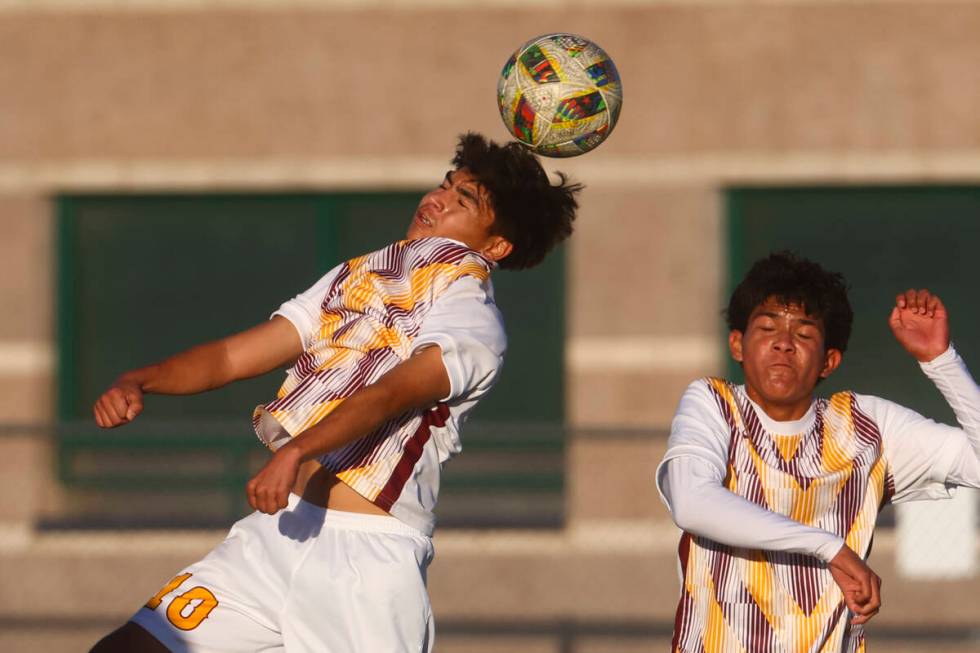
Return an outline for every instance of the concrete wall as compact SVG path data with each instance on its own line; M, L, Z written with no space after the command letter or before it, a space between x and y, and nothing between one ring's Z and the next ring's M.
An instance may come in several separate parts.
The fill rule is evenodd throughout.
M980 40L980 3L963 0L908 2L877 0L772 2L747 0L528 2L315 2L246 0L116 3L107 1L37 0L32 3L0 2L0 422L14 424L0 440L0 484L6 498L0 510L2 577L53 583L32 601L46 610L24 612L25 598L4 582L0 619L42 624L56 609L102 628L155 590L168 574L212 544L173 534L151 555L110 539L86 552L64 540L38 539L28 529L40 503L58 501L44 442L24 427L53 419L54 351L54 259L52 199L63 192L426 188L441 178L456 134L471 128L505 139L494 101L496 76L508 54L528 36L561 29L595 38L614 57L625 82L622 120L609 141L588 156L549 164L587 183L577 233L569 244L568 417L572 426L664 429L688 380L724 369L719 321L726 265L722 192L735 184L980 182ZM450 535L432 571L433 600L440 615L451 618L574 618L615 615L670 622L674 592L671 552L675 536L652 492L652 470L664 446L661 438L574 440L569 453L569 530L511 541L499 534ZM973 603L954 598L977 593L975 581L910 589L896 581L910 605L881 618L893 626L931 606L928 614L949 628L977 622ZM95 586L115 598L84 609L74 599ZM29 627L10 635L5 651L38 640ZM123 589L103 581L122 568L133 582ZM70 646L52 634L51 650L81 647L76 638ZM521 650L554 650L550 644L523 643ZM481 650L472 641L457 650Z
M128 10L107 2L38 1L29 9L0 9L0 195L12 258L5 258L11 315L0 323L0 335L13 345L51 346L50 198L69 190L423 188L439 178L456 134L469 128L506 139L494 102L495 79L506 56L528 35L561 29L587 34L609 50L624 77L625 101L621 122L608 142L586 158L552 163L588 183L577 235L571 246L569 331L571 419L575 424L665 425L677 393L691 376L721 369L717 319L725 261L721 191L736 183L974 181L980 169L980 91L970 82L980 58L974 30L980 25L980 5L973 2L716 2L582 3L569 10L503 3L475 9L463 3L429 4L309 2L228 2L215 9L208 2L145 3ZM643 364L622 363L608 345L632 337L618 349L648 352ZM654 402L644 389L652 383L662 390Z

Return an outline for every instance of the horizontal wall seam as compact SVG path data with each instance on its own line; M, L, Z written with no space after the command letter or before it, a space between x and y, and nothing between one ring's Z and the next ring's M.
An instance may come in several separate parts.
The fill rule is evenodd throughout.
M706 373L717 370L721 363L721 347L716 338L703 337L637 336L622 337L610 336L606 337L576 337L568 340L566 346L566 363L571 372L639 372L652 373L679 372L696 373L699 369Z
M426 189L442 178L448 164L443 157L364 157L150 160L89 159L34 163L0 162L0 192L56 192L262 190ZM649 157L598 157L594 155L571 160L545 161L546 169L570 172L575 178L607 188L634 187L638 184L663 185L705 185L718 186L787 183L980 183L980 150L945 151L912 151L880 153L833 152L765 153L712 153Z
M698 369L714 369L719 365L720 347L715 338L682 336L592 336L569 338L566 344L566 363L573 372L619 371L628 372L685 372ZM0 376L26 376L51 373L54 368L54 347L49 343L33 341L8 340L0 342Z

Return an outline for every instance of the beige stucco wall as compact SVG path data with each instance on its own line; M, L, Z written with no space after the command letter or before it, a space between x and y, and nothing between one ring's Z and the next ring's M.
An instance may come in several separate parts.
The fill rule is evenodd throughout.
M482 9L459 3L357 7L356 3L228 2L221 8L202 1L122 9L114 3L37 2L29 9L0 9L0 183L14 257L4 260L10 315L0 322L0 337L51 342L50 197L63 190L421 187L437 179L457 132L472 128L505 139L494 102L495 78L506 55L527 36L563 28L597 39L615 59L624 78L625 102L621 122L608 142L587 157L552 163L587 183L577 236L572 240L568 332L576 353L585 356L624 336L637 337L652 359L651 365L571 361L568 391L571 423L664 426L687 377L719 370L724 359L717 341L725 256L722 192L729 184L792 181L971 180L980 168L980 90L971 81L980 62L980 4L969 2L715 2L583 3L573 10L500 4ZM682 350L668 363L655 353Z
M245 0L123 3L41 0L0 5L0 423L45 423L53 417L54 286L53 199L60 192L89 191L422 188L440 179L456 134L471 128L506 139L494 101L496 75L510 51L531 35L563 29L593 37L613 56L624 79L625 103L621 121L609 141L587 156L549 164L587 183L577 233L569 244L568 348L568 422L579 427L622 426L657 431L666 427L679 394L692 377L723 370L719 320L726 264L724 189L736 184L867 182L980 182L980 39L980 2L689 0L521 3L501 1L478 8L461 1L419 3L263 2ZM610 589L586 607L632 606L629 614L669 621L669 604L658 589L673 572L668 548L612 554L574 548L551 561L548 547L489 559L459 544L433 571L433 597L450 615L468 596L477 614L510 605L528 589L518 582L476 596L471 585L509 569L527 585L550 583L571 567L599 566L582 584ZM652 492L652 467L663 449L663 439L573 440L568 459L570 520L663 523L664 515ZM0 475L4 496L24 495L0 509L0 526L29 524L50 476L44 444L15 430L0 438ZM568 615L578 590L572 582L552 609L537 608L546 617ZM0 560L6 570L49 564L19 552ZM168 572L154 567L144 584L156 583ZM610 483L597 478L598 467L616 470ZM57 562L68 570L79 561L70 556ZM113 603L112 618L132 601ZM143 557L125 563L143 570Z
M560 29L586 34L607 48L624 76L627 102L617 137L595 158L713 152L783 152L797 150L893 151L897 149L970 148L980 142L976 113L980 92L970 83L980 59L974 35L980 22L980 7L970 2L693 2L685 3L587 3L572 10L500 8L471 9L464 2L441 8L359 10L327 1L322 8L247 9L249 2L227 3L228 9L188 11L145 10L5 11L0 16L0 53L3 87L0 139L5 160L32 161L81 157L136 158L386 155L443 155L447 141L462 128L474 127L500 136L493 98L495 79L506 56L527 36Z

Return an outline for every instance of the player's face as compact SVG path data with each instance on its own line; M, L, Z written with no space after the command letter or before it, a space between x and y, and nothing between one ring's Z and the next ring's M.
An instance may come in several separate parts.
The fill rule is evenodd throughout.
M774 419L782 421L798 419L806 413L810 405L813 391L819 379L830 375L840 363L841 353L835 349L826 350L824 342L824 329L822 320L806 314L800 305L784 304L772 297L752 311L744 332L732 331L729 337L730 352L735 360L743 364L747 394Z
M494 215L489 195L468 170L460 169L447 172L442 184L423 197L408 229L407 238L442 237L449 238L462 242L474 250L485 254L502 238L492 234ZM501 258L490 252L492 261Z

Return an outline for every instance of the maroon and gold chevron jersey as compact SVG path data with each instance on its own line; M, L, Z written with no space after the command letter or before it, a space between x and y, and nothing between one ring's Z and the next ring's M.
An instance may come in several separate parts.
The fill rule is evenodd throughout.
M462 244L442 237L400 241L375 252L347 261L327 276L322 296L316 299L318 314L311 333L302 334L305 350L290 371L275 400L254 409L253 422L260 439L274 448L318 423L358 389L370 384L411 355L431 309L452 286L455 293L460 281L469 277L469 287L485 289L490 297L489 277L493 264ZM431 508L438 490L438 466L453 449L452 443L430 443L434 430L446 429L451 407L442 402L433 408L411 410L352 443L322 456L318 461L368 500L426 532L431 529ZM431 499L415 501L417 505L396 507L407 481L435 475L430 487L416 488L412 492ZM484 302L492 307L492 301L479 296L466 315L477 313ZM466 316L448 320L444 315L441 319L454 323L466 320ZM471 388L453 388L459 394L470 392ZM433 337L432 342L446 347L442 341ZM494 308L489 320L498 316Z
M806 432L794 435L768 434L747 397L726 380L708 379L708 386L730 430L725 486L732 492L753 503L807 525L839 535L859 556L866 557L878 511L893 492L893 482L883 452L882 437L875 422L860 410L854 394L846 391L815 402L815 421ZM685 532L679 546L682 581L681 599L678 605L672 651L687 653L847 653L864 651L863 628L851 626L843 598L825 563L809 555L728 546Z

